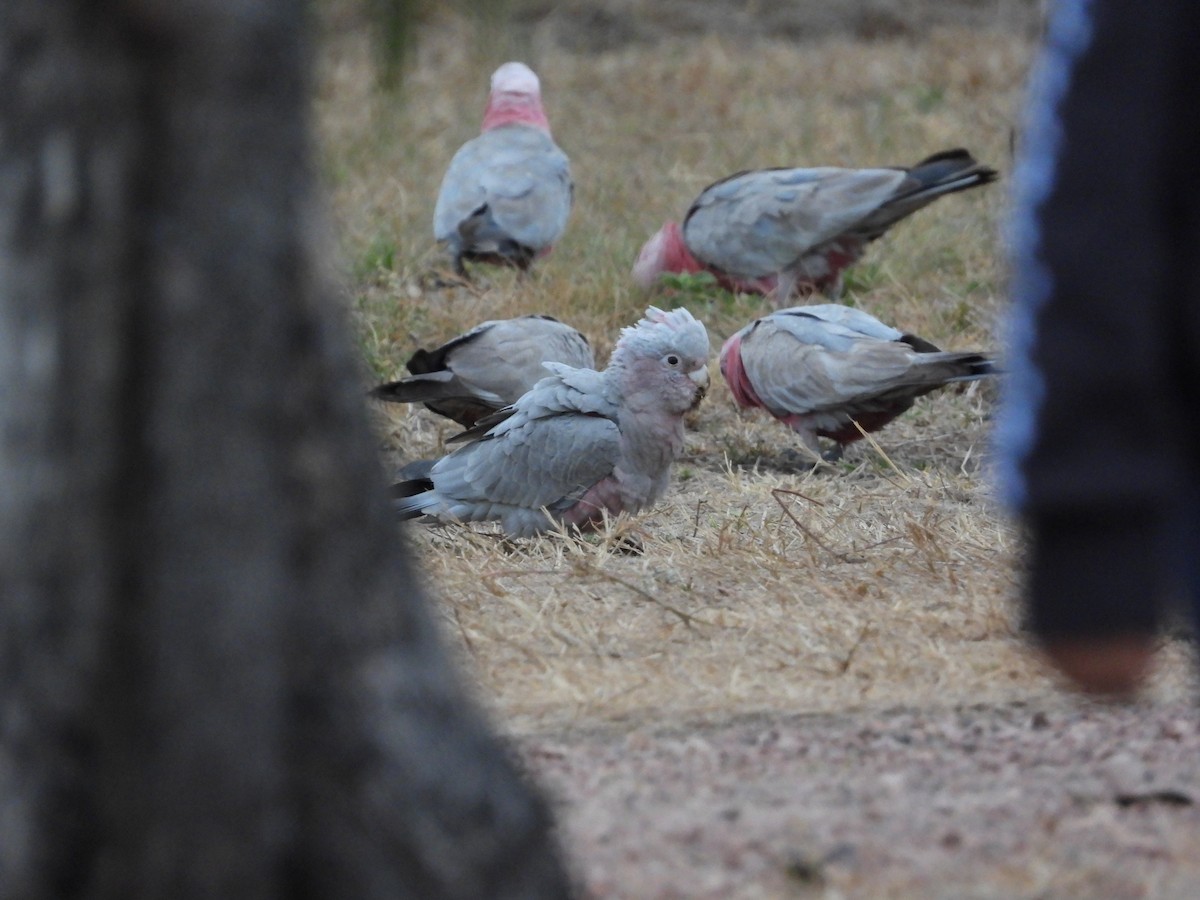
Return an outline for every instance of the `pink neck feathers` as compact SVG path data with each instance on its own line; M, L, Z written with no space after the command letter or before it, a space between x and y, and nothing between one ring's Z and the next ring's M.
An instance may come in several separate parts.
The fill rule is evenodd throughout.
M721 355L721 370L737 405L743 408L763 406L746 373L742 363L740 351L741 335L737 333L726 342Z
M674 273L688 273L701 271L706 269L690 252L684 241L680 225L675 222L669 222L664 227L663 263L664 271Z
M534 94L503 91L491 94L485 112L481 131L486 132L495 128L512 124L520 124L538 128L549 134L550 126L539 96Z

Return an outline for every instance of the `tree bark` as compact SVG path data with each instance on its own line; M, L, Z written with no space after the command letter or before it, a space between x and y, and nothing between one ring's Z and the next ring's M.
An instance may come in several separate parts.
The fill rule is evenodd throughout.
M347 334L320 264L321 217L312 186L304 3L281 0L4 0L0 5L0 898L553 897L569 893L545 807L471 706L441 647L388 509Z

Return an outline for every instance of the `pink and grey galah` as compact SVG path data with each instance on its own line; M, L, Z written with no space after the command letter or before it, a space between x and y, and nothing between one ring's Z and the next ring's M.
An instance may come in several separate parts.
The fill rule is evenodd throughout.
M594 356L586 337L574 328L547 315L529 315L514 318L484 322L432 350L418 349L406 363L410 377L375 387L370 394L380 400L403 403L422 403L430 410L470 429L479 420L513 403L543 378L551 374L543 363L556 362L579 368L594 368Z
M795 431L806 448L830 461L840 457L844 446L886 425L911 407L916 398L953 382L972 381L997 372L989 356L974 352L943 352L926 340L890 327L859 309L836 304L790 307L757 319L727 339L719 355L720 370L740 408L760 407ZM833 440L834 447L822 454L819 436Z
M818 291L833 300L841 295L844 269L861 259L867 244L884 234L894 224L943 195L989 183L997 177L996 171L978 163L965 149L954 149L935 154L908 168L773 168L739 172L706 187L692 204L682 223L667 222L642 248L632 271L635 282L649 290L663 273L710 272L721 286L735 292L769 294L778 308L795 296L806 296Z
M526 272L534 259L545 254L564 232L572 205L573 187L568 157L554 142L542 103L538 76L523 62L507 62L496 69L491 78L491 88L480 135L461 146L452 159L442 181L434 212L434 237L449 250L455 273L467 278L463 260L514 266Z
M508 537L525 537L560 527L591 530L607 516L636 512L656 502L668 488L671 466L683 449L685 414L697 406L707 390L709 342L704 325L683 308L666 312L650 306L641 322L623 329L606 369L599 371L549 362L552 374L535 385L474 440L437 461L427 476L393 486L394 507L403 519L425 514L441 519L468 522L498 520Z

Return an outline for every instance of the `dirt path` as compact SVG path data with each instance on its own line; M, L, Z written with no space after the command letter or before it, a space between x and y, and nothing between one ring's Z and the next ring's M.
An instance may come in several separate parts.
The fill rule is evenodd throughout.
M863 897L1012 898L1023 897L1192 898L1200 889L1200 726L1192 704L1122 707L1064 703L1055 707L1030 705L748 719L723 725L664 731L646 726L622 733L524 738L519 744L532 771L555 796L566 839L589 896L643 898Z

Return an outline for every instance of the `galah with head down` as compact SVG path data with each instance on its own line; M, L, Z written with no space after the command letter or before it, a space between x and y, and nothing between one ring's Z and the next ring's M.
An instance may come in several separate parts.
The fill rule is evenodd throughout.
M480 135L463 145L455 154L442 181L434 213L434 237L450 251L454 272L466 278L464 260L514 266L525 272L536 257L546 254L565 229L572 203L573 187L568 158L553 140L542 103L538 76L521 62L508 62L496 69L491 78L491 89Z
M989 183L997 177L996 171L978 163L965 149L954 149L930 156L910 168L775 168L739 172L704 188L680 224L668 221L642 248L632 271L635 282L649 290L663 273L709 272L728 290L772 295L776 306L784 306L793 295L806 296L818 290L831 299L840 297L844 270L862 256L868 243L883 235L892 225L943 195Z
M830 460L840 457L844 446L884 426L911 407L916 398L951 383L974 380L997 372L992 360L983 354L971 352L944 352L924 339L900 331L855 308L834 304L792 307L759 318L730 337L723 345L719 358L720 370L740 408L761 407L794 430L808 450L821 455L819 436L833 440L836 446L823 455Z
M370 394L383 401L406 403L424 403L427 408L469 429L480 419L513 403L550 372L543 363L556 362L579 368L594 368L594 357L586 337L574 328L546 315L530 315L514 318L484 322L433 350L418 349L406 363L410 377L375 387Z
M671 465L683 450L684 415L698 405L707 388L709 343L704 325L683 308L667 312L651 307L637 325L623 329L606 369L599 371L549 362L550 375L497 416L497 424L480 426L476 439L439 460L426 477L393 486L394 506L403 519L423 514L466 522L497 520L510 537L529 536L561 526L588 530L609 515L634 513L656 502L668 488Z

